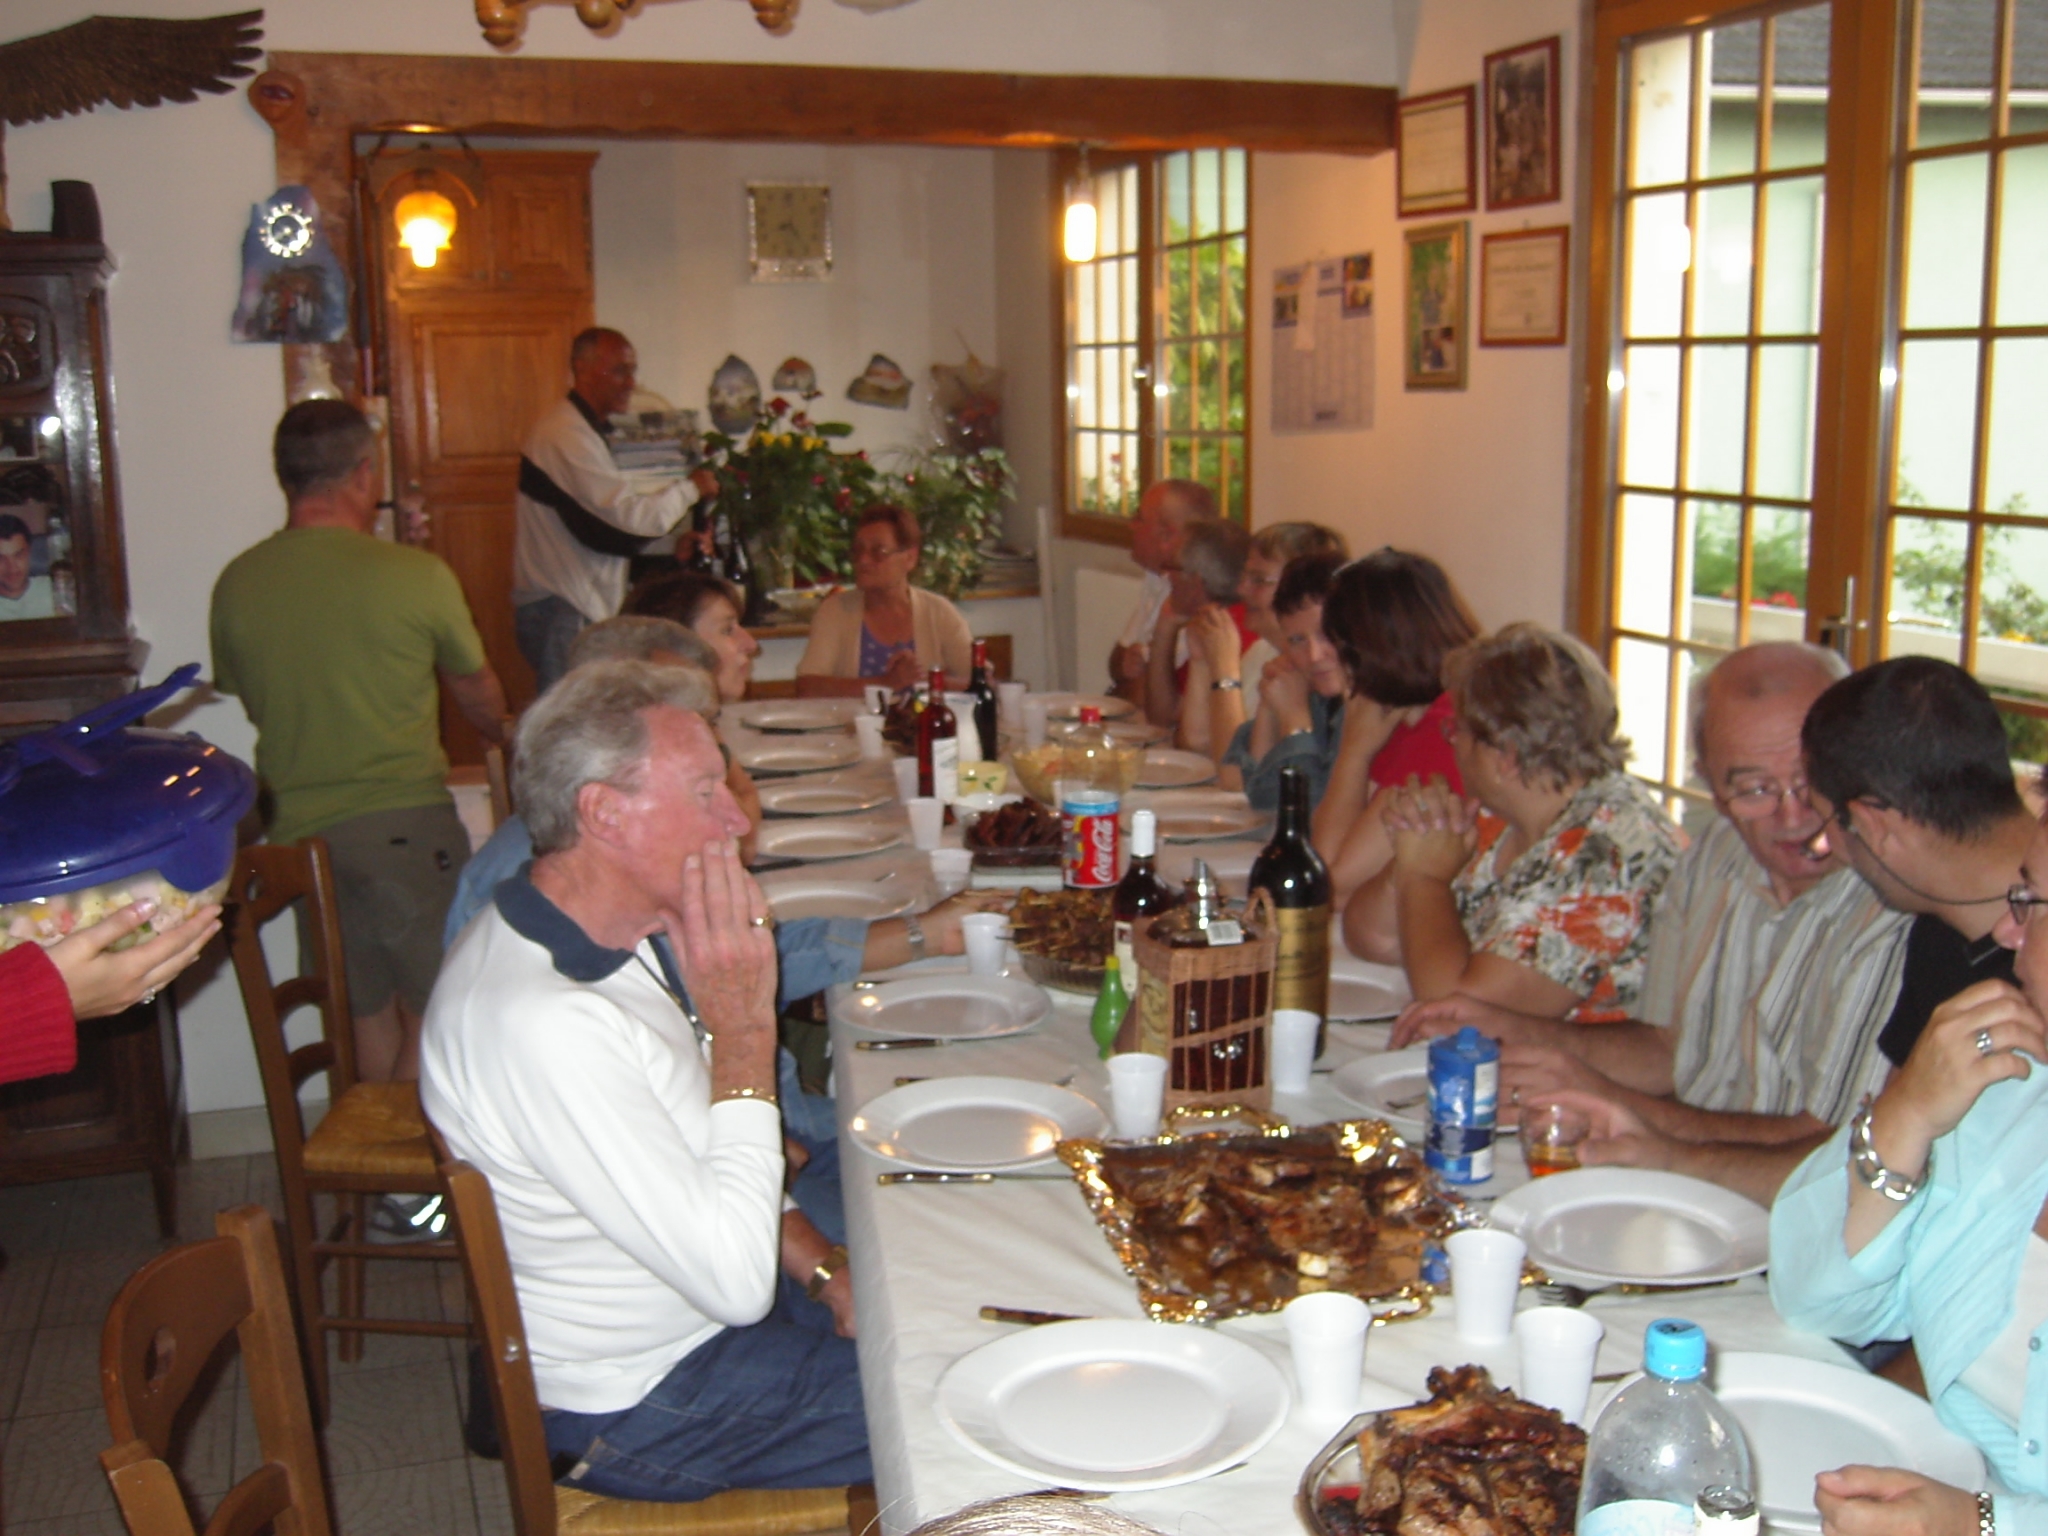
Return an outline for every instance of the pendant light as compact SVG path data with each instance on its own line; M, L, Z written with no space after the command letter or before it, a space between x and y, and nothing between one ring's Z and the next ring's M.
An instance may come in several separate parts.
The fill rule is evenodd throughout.
M393 214L400 244L409 249L415 267L424 269L435 267L440 252L449 248L457 220L456 208L448 198L431 189L419 188L399 199Z
M1063 247L1065 258L1071 263L1085 263L1095 259L1098 243L1098 213L1088 166L1088 148L1085 142L1079 146L1079 164L1077 176L1069 183L1063 221Z

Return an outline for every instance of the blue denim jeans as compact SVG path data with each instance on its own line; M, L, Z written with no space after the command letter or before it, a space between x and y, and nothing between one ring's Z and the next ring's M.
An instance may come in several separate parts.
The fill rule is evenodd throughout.
M587 623L581 612L561 597L550 595L534 601L520 603L514 608L515 639L522 654L534 671L538 690L543 693L566 672L570 646Z
M638 1405L615 1413L588 1415L553 1409L544 1414L549 1451L581 1458L566 1484L610 1497L661 1502L695 1502L732 1488L808 1488L871 1481L872 1473L854 1342L835 1335L830 1309L805 1297L800 1286L784 1276L773 1311L760 1324L726 1330L685 1357Z

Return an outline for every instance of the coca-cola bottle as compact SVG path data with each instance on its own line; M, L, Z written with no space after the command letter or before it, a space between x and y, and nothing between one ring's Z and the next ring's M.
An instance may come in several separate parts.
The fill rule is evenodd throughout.
M945 701L945 682L942 668L934 667L930 674L927 705L918 719L918 779L920 795L937 798L948 805L957 798L959 750L957 717Z
M1079 723L1065 734L1055 786L1065 837L1063 883L1066 888L1108 890L1116 886L1119 848L1118 817L1122 786L1113 741L1102 726L1099 707L1082 706Z

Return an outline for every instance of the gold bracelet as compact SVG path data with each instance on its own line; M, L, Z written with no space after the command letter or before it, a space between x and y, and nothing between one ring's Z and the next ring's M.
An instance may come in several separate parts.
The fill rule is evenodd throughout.
M776 1090L750 1087L741 1087L728 1090L718 1095L714 1102L725 1102L735 1100L755 1100L779 1107L779 1098Z
M814 1268L805 1285L806 1294L809 1299L816 1300L830 1281L848 1262L848 1251L844 1245L834 1245Z

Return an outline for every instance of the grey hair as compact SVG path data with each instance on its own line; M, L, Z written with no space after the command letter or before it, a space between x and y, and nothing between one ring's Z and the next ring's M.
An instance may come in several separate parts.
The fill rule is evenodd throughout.
M578 794L585 785L598 782L627 790L636 782L650 744L645 712L661 707L701 714L716 704L718 695L712 679L698 669L633 660L606 660L573 670L530 707L519 723L515 744L514 797L530 832L535 853L542 856L574 846L578 838Z
M572 368L581 364L604 344L614 342L623 347L630 346L629 339L615 328L592 326L578 333L571 342L570 361Z
M1251 542L1250 537L1241 526L1227 521L1216 520L1193 523L1188 527L1179 557L1180 569L1200 580L1210 600L1222 603L1234 602Z
M1023 1495L974 1504L922 1524L910 1536L1161 1536L1156 1527L1140 1523L1114 1510L1067 1497L1039 1495Z
M567 657L567 671L601 661L618 660L651 661L664 654L672 654L690 666L715 677L718 667L718 656L707 641L687 627L672 620L648 616L621 615L584 628L573 641Z
M1693 676L1688 687L1688 737L1696 770L1705 778L1705 728L1712 695L1712 680L1740 658L1768 655L1785 664L1755 671L1741 681L1740 697L1754 699L1789 691L1794 665L1811 667L1831 683L1849 675L1852 670L1847 660L1833 649L1805 642L1770 642L1746 647L1722 657L1715 665Z

